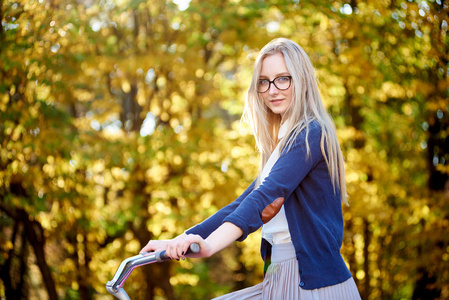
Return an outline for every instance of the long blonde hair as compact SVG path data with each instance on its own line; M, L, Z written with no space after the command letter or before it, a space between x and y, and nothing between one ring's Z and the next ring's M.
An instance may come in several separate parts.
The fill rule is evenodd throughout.
M312 63L306 53L297 43L285 38L276 38L263 47L256 59L252 79L246 95L245 107L242 119L250 125L254 134L258 149L261 153L261 172L271 154L279 141L277 137L281 123L286 122L288 138L280 140L280 151L289 150L298 135L302 130L306 129L306 142L307 156L311 155L308 141L308 124L315 120L321 125L321 138L320 145L322 154L326 162L334 190L339 189L341 196L342 202L347 204L346 186L345 182L344 161L337 138L334 122L324 107L319 91ZM292 101L284 115L274 114L265 104L257 90L263 59L277 53L282 53L289 73L292 77Z

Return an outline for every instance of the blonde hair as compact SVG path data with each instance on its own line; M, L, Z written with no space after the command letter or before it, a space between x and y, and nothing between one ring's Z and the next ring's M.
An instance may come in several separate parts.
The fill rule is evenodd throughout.
M306 129L306 142L307 156L311 155L308 140L308 124L315 120L321 125L321 136L320 147L328 168L334 190L339 189L342 201L347 204L347 200L344 170L344 161L337 138L334 122L324 107L319 91L313 65L305 52L297 43L285 38L276 38L263 47L256 59L252 79L246 95L245 107L242 119L250 125L254 134L258 149L261 153L261 172L269 157L279 141L277 137L281 123L286 122L288 138L280 140L280 151L289 150L298 135L302 130ZM284 115L274 114L265 104L257 89L263 60L267 57L281 52L292 79L292 101Z

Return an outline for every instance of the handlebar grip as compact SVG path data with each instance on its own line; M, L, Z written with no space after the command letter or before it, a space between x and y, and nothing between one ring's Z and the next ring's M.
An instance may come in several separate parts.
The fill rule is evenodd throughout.
M197 253L200 251L200 247L198 243L192 243L189 247L189 248L186 253L186 255L188 254ZM157 261L163 261L170 260L170 258L166 255L166 251L164 250L160 252L159 251L159 255L157 255Z
M200 247L198 243L192 243L189 248L186 254L197 253L201 252L200 251Z

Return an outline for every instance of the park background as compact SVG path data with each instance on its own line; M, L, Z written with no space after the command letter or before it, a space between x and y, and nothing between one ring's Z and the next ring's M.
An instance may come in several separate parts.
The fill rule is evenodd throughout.
M259 159L251 132L240 120L254 60L261 47L275 37L290 37L304 48L314 63L324 102L334 120L345 160L350 207L344 207L345 232L342 253L353 274L363 299L449 299L449 71L448 2L444 0L334 0L273 0L149 1L137 0L1 0L0 11L0 299L113 299L104 289L122 260L135 254L151 239L170 239L235 199L257 175ZM206 299L262 281L262 261L259 254L259 232L242 243L236 243L213 257L152 265L136 269L124 285L132 299Z

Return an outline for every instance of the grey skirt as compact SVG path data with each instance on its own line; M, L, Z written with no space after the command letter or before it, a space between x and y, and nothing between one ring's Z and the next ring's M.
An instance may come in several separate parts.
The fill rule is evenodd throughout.
M352 277L344 282L339 284L312 290L304 290L299 287L300 277L298 270L298 264L293 243L286 243L284 244L275 244L272 249L271 263L265 275L263 282L255 286L224 295L213 299L218 300L273 300L277 299L292 300L298 299L305 300L361 300L360 295Z

